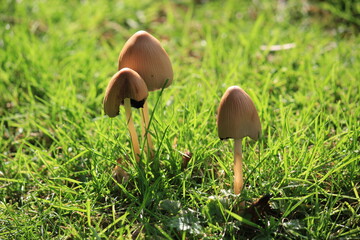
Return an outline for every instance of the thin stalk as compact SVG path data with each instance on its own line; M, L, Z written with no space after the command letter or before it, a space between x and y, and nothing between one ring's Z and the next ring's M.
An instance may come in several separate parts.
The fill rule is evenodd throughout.
M124 101L125 113L126 111L127 126L130 134L134 152L136 161L139 161L140 157L140 150L138 138L134 125L134 123L132 118L132 114L131 107L130 98L125 98Z
M143 109L140 110L141 114L141 124L142 136L145 137L146 137L146 128L143 115ZM148 152L148 145L146 142L143 147L144 151L147 152Z
M154 146L152 142L151 136L149 132L149 124L150 122L149 113L147 101L146 100L141 111L142 120L143 128L143 133L144 137L146 137L150 154L151 157L154 157Z
M234 139L234 193L236 194L240 194L243 187L244 182L243 181L243 166L242 159L242 139Z

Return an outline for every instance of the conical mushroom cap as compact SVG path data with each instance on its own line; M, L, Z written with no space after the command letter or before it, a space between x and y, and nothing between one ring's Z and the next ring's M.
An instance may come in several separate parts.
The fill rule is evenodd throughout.
M132 106L137 108L142 107L148 95L148 91L145 83L139 74L133 70L128 68L123 68L114 75L111 79L107 87L104 100L103 102L105 114L111 117L116 117L119 113L119 106L124 104L124 98L130 98Z
M241 88L236 86L232 86L227 89L222 98L218 110L217 122L218 128L218 134L220 139L225 139L230 138L237 139L241 139L248 136L254 140L257 140L260 134L261 130L261 126L258 114L256 110L255 106L253 102L247 93Z
M126 67L130 68L137 72L144 80L149 91L153 91L164 87L168 87L172 82L173 78L173 72L172 65L168 56L158 40L150 34L145 31L138 31L133 36L128 39L119 55L118 65L118 69Z

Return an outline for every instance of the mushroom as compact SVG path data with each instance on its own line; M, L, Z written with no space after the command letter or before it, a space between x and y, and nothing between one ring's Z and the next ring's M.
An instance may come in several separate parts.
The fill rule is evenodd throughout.
M118 69L126 67L130 68L137 72L144 80L147 86L148 91L153 91L167 87L172 83L173 77L173 71L171 62L166 52L158 40L146 31L138 31L128 39L120 53L118 61ZM148 129L150 120L147 102L145 101L142 112L143 134L146 136L152 157L153 155L153 144Z
M259 117L254 104L249 95L242 89L236 86L232 86L227 89L222 98L218 110L217 122L218 130L218 135L221 140L230 138L234 138L234 193L239 194L243 187L242 155L242 139L247 136L256 141L260 137L261 127Z
M139 74L133 70L129 68L123 68L114 75L111 79L107 87L104 100L103 102L105 114L111 117L116 117L119 113L119 106L124 105L126 114L127 124L130 134L135 155L136 160L138 161L140 157L140 149L139 144L138 137L136 133L133 120L131 115L131 107L142 108L146 99L148 95L148 91L145 83Z

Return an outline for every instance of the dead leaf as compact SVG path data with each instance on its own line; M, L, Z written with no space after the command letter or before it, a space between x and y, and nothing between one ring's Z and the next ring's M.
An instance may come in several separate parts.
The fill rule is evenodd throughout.
M188 164L192 157L192 153L191 152L187 150L188 151L183 152L185 153L180 152L182 155L182 164L181 169L184 170L187 168Z
M120 164L114 167L112 174L113 178L120 184L124 183L125 182L129 179L129 174L119 165L123 165L123 161L122 158L118 158L117 161L118 164Z
M253 222L257 224L260 224L262 219L263 219L267 216L281 217L280 216L280 212L276 209L271 208L269 202L272 196L271 194L267 194L265 195L254 202L247 208L244 210L243 215L245 217Z

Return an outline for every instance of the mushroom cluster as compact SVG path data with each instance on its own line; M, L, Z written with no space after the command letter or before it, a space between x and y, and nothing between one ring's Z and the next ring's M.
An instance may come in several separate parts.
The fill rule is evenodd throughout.
M119 109L120 105L124 105L127 119L127 124L130 134L136 160L139 161L141 155L138 138L134 125L132 117L131 107L138 108L142 108L142 119L141 123L142 127L142 133L147 140L151 156L154 156L154 149L149 130L149 124L150 120L147 102L148 92L168 87L172 83L173 77L173 72L171 62L166 52L162 47L159 41L150 34L145 31L138 31L128 39L120 53L118 61L118 71L111 79L107 87L103 103L105 114L111 117L116 117L119 113Z
M149 131L150 120L147 101L148 91L153 91L167 87L172 83L173 77L173 72L172 65L168 56L158 40L150 34L144 31L138 31L128 39L120 53L118 61L118 71L111 79L107 87L103 103L104 107L104 112L110 117L116 117L119 113L119 109L120 105L124 105L128 127L136 160L139 161L141 154L138 138L132 117L131 107L137 108L141 108L141 118L142 134L146 139L151 158L154 156L154 148ZM236 86L232 86L227 89L222 98L218 109L217 122L219 138L222 140L230 138L234 138L234 193L239 195L243 187L242 152L242 139L248 136L254 140L259 138L261 131L261 126L258 114L254 104L249 95L242 89Z

